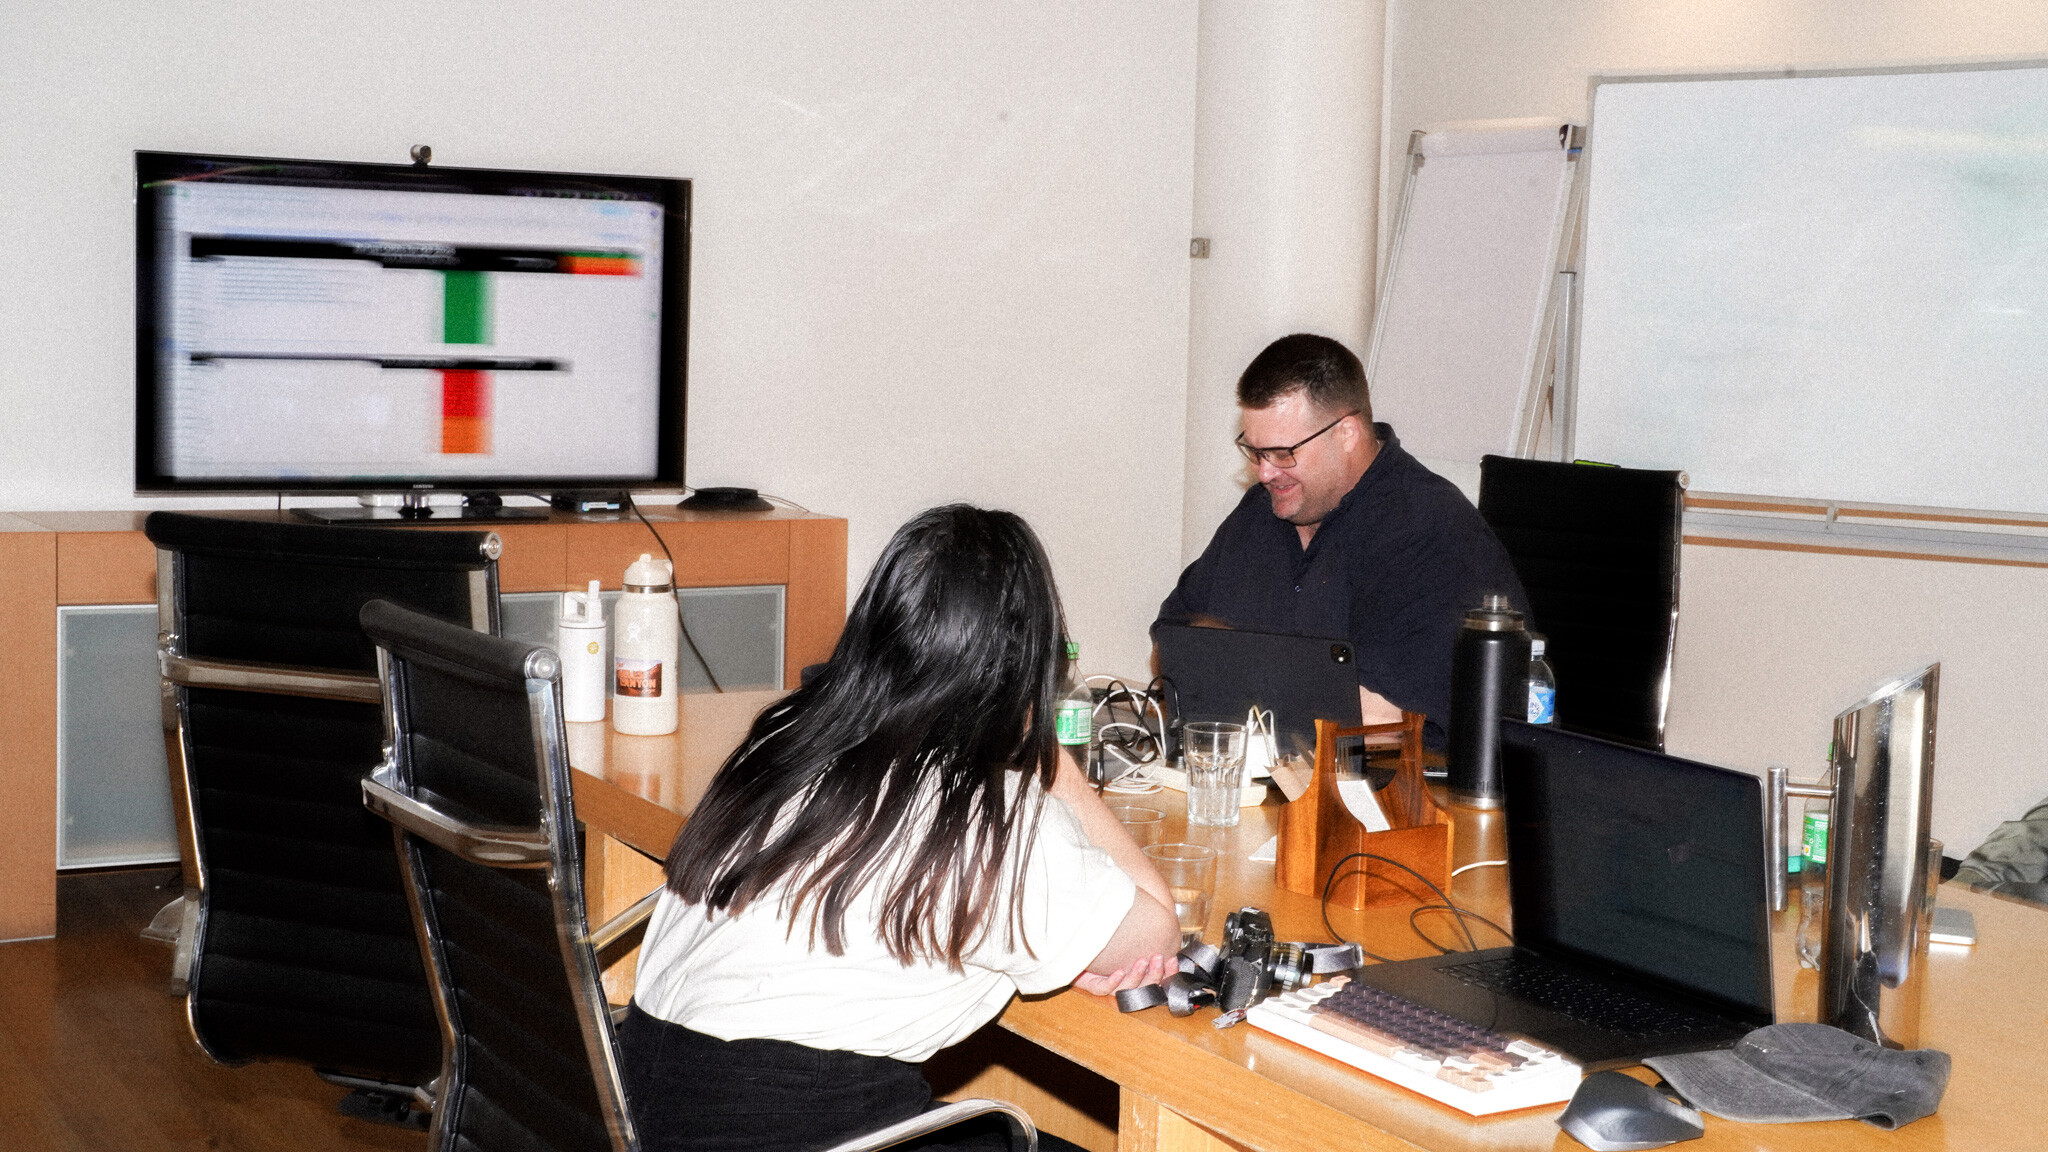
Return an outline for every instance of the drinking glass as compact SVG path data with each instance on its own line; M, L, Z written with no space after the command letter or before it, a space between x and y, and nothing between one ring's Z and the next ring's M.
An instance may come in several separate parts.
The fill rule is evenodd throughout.
M1217 854L1215 849L1200 845L1181 843L1147 845L1143 851L1160 873L1170 889L1184 947L1201 940L1210 912L1215 892L1217 867Z
M1183 725L1183 763L1188 777L1187 816L1190 826L1229 827L1238 824L1241 793L1244 783L1245 730L1243 724L1223 722L1192 722Z
M1138 846L1143 847L1159 843L1163 837L1164 815L1161 811L1147 807L1124 805L1116 805L1109 809Z

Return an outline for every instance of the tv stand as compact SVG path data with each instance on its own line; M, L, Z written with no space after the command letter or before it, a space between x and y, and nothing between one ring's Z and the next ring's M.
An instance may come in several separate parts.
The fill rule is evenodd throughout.
M454 522L539 522L549 519L547 509L507 508L494 493L472 493L461 505L436 508L428 503L428 492L409 491L403 494L403 503L397 506L315 507L290 509L295 516L318 523L396 526L443 524Z

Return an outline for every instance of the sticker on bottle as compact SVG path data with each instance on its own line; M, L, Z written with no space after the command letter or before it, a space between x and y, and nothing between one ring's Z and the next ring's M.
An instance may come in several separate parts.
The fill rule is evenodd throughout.
M1555 688L1534 684L1529 685L1527 705L1527 722L1534 724L1548 724L1554 721Z
M1092 709L1080 703L1069 704L1063 702L1055 711L1055 737L1058 744L1081 745L1090 743L1092 735Z
M660 697L662 684L662 661L656 660L615 657L615 694L620 696L641 697Z
M1803 839L1807 860L1815 864L1825 864L1827 859L1830 818L1827 812L1810 812L1805 815Z

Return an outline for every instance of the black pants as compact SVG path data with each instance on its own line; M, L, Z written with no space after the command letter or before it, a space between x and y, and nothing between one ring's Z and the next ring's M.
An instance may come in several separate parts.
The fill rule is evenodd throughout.
M918 1064L849 1052L821 1050L779 1040L749 1039L726 1042L653 1017L634 1005L618 1031L625 1089L644 1152L798 1152L824 1148L926 1111L932 1095ZM1010 1148L1008 1121L996 1115L959 1125L904 1148L1005 1152ZM1077 1149L1072 1143L1041 1134L1040 1149Z

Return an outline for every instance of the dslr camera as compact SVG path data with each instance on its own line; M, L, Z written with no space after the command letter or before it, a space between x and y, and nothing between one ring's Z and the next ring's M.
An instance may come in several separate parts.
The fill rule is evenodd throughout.
M1270 914L1250 906L1229 914L1225 921L1216 1005L1225 1013L1248 1008L1276 991L1285 994L1307 983L1311 973L1301 943L1276 942Z

